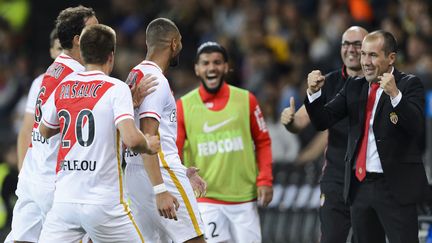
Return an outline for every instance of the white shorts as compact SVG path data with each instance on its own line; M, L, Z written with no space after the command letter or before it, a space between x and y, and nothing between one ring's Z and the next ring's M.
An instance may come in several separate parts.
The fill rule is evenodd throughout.
M144 239L135 222L130 210L126 204L106 205L100 205L73 203L54 203L53 208L49 211L40 236L39 243L77 242L81 241L87 232L90 239L95 243L105 242L120 243L143 243Z
M39 238L44 221L47 213L51 208L53 200L55 187L54 184L39 182L30 178L25 178L25 176L20 176L18 181L16 193L18 199L14 207L13 212L12 224L11 227L12 229L5 241L7 243L15 241L20 241L37 242Z
M261 233L260 222L256 202L246 202L248 203L234 204L230 204L198 203L200 212L205 225L205 238L207 243L224 242L261 243Z
M160 216L156 206L155 197L152 185L143 165L127 164L125 171L125 184L127 196L130 200L130 205L139 226L147 243L160 242L183 242L196 237L203 235L203 224L200 216L196 199L192 188L186 174L186 168L180 164L177 168L161 169L161 173L165 184L169 192L176 197L180 205L176 213L178 220L168 219Z

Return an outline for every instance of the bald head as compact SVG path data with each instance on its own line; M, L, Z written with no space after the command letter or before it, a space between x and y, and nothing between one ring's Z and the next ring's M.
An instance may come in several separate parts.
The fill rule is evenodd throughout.
M356 34L363 37L364 38L368 33L368 31L362 27L358 26L351 26L343 33L342 38L343 40L345 36L351 34Z
M389 55L391 53L396 53L397 51L397 42L395 38L390 32L382 30L379 30L372 32L365 37L365 41L378 41L381 39L383 42L382 46L384 51L385 55Z
M180 35L179 31L175 23L168 19L164 18L157 18L149 23L146 30L146 43L149 48L156 48L165 47L169 46L171 41L176 38Z

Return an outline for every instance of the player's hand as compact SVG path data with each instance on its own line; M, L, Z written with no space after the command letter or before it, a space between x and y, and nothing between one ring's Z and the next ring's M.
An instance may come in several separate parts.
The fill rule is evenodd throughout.
M270 186L258 186L257 190L258 196L257 201L258 199L258 205L264 207L265 207L271 202L273 195L273 188Z
M308 88L307 93L308 91L309 95L313 94L320 90L324 84L325 79L325 75L324 77L319 70L314 70L308 74L307 83L308 81Z
M151 75L151 74L147 74L137 83L139 83L137 86L135 82L131 88L132 97L133 101L133 107L136 108L140 106L146 96L151 93L155 91L158 84L157 79L157 77Z
M158 209L160 216L162 216L165 218L177 220L177 217L176 212L179 208L179 204L176 198L170 192L166 191L156 195L156 205Z
M188 177L194 191L194 193L197 198L202 197L204 197L206 193L207 183L200 177L198 173L199 169L195 167L188 167L186 173L187 177Z
M284 109L281 114L281 123L286 126L291 124L294 122L295 108L295 102L294 97L291 97L290 100L290 106Z
M392 98L396 97L399 93L399 91L396 85L395 79L392 73L385 73L381 76L378 76L378 82L385 93L391 97Z
M153 135L145 134L144 136L146 137L147 143L147 151L144 153L151 154L156 154L160 149L160 139L158 135Z

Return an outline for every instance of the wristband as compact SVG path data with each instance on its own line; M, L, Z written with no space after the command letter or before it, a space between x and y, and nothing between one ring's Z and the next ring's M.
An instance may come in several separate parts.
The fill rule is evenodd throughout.
M168 191L164 183L161 183L161 184L154 186L153 185L153 190L155 194L156 195L157 195L164 192Z

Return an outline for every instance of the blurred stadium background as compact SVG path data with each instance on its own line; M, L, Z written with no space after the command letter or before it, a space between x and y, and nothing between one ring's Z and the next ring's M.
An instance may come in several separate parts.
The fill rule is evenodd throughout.
M114 77L125 79L129 70L145 57L145 27L154 17L166 17L172 19L179 27L183 37L183 50L180 57L180 65L169 72L171 86L177 98L199 84L193 73L193 63L197 46L204 41L215 40L224 45L229 51L231 71L227 79L229 83L251 90L258 98L266 118L273 144L275 185L274 198L268 209L260 209L262 220L263 242L315 243L319 237L319 220L317 214L319 203L319 189L318 184L323 158L311 156L314 147L312 142L317 133L311 126L299 135L288 134L279 123L279 115L283 108L289 105L289 97L295 97L297 106L301 106L305 93L305 77L312 69L319 69L325 73L341 67L340 42L343 31L351 25L360 25L371 31L382 28L391 32L397 37L399 45L397 66L400 70L418 75L426 87L428 130L428 145L425 157L427 171L430 176L432 156L432 106L432 1L428 0L181 0L110 0L104 1L0 0L0 186L2 198L0 205L0 240L9 232L10 223L17 177L16 160L16 136L21 123L27 93L33 79L45 70L51 61L49 57L49 34L53 27L56 16L64 8L81 4L94 9L100 22L112 26L117 32L118 44ZM419 205L421 217L421 239L425 238L428 231L431 211L428 205Z

